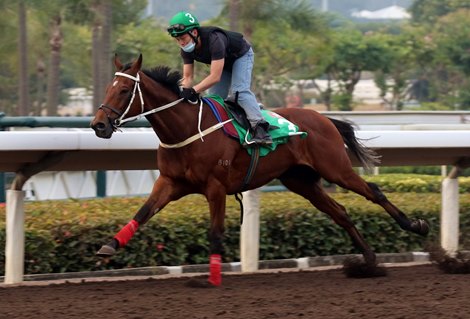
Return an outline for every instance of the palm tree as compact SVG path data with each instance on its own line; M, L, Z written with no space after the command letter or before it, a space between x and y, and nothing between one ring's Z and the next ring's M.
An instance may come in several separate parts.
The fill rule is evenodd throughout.
M230 30L234 31L238 31L239 27L238 25L239 9L240 0L229 0L229 10L230 26Z
M24 0L19 0L18 5L19 41L18 41L19 67L20 72L19 73L18 98L18 102L17 115L28 115L29 111L29 89L28 66L28 61L27 56L28 52L27 47L27 31L26 24L27 20L26 9Z
M93 102L94 112L97 110L104 97L105 87L109 79L111 72L111 33L112 13L111 0L96 0L92 2L91 9L93 14L92 29L92 39L93 91Z
M60 85L59 84L60 72L61 50L63 42L63 36L61 28L61 17L59 11L50 18L50 28L51 28L49 41L50 47L50 60L48 72L47 83L47 116L53 116L57 115L59 100Z
M280 20L286 21L291 25L299 30L310 31L317 33L321 33L323 26L318 15L308 2L303 0L228 0L222 12L225 15L228 11L231 20L230 23L231 27L241 25L242 32L247 39L251 39L255 26L256 21L262 21L275 23ZM231 21L238 18L238 21Z

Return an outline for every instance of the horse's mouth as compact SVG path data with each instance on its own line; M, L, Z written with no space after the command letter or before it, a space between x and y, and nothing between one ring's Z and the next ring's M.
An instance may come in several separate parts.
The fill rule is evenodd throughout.
M95 135L100 138L106 139L110 139L112 136L112 131L109 133L104 132L100 131L95 131Z
M99 123L95 124L92 124L91 127L94 131L96 136L100 138L107 139L111 138L112 135L114 130L113 129L110 125L106 125L103 123Z

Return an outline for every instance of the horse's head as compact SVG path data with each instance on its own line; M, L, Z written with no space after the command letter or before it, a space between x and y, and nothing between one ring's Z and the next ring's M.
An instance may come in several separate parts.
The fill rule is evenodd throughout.
M119 125L120 126L123 119L128 117L137 115L143 112L143 102L139 85L140 78L139 74L142 64L142 55L134 62L129 65L123 65L116 54L114 61L117 71L113 80L107 87L104 100L91 123L91 126L97 136L101 138L110 138Z

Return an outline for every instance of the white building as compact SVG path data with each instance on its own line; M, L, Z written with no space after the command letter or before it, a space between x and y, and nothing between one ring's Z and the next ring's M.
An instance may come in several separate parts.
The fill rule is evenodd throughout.
M395 5L388 7L375 11L363 10L354 12L350 15L355 18L370 19L380 20L381 19L392 19L394 20L407 19L411 18L411 14L407 12L405 8Z

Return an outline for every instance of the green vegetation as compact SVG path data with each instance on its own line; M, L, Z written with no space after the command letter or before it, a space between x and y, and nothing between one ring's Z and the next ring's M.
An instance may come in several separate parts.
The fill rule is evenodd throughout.
M376 183L384 192L397 192L404 193L411 192L418 193L441 192L442 177L440 176L427 175L409 174L394 174L386 175L382 175L370 176L366 176L365 179L370 182ZM470 177L459 177L459 187L460 193L470 193Z
M401 110L407 100L419 101L421 108L447 110L470 109L469 79L470 73L469 7L464 0L415 0L410 8L413 15L411 20L377 23L360 23L332 13L323 13L314 9L309 1L248 0L228 1L218 4L223 8L218 16L210 20L201 20L202 25L217 25L243 32L255 48L254 90L265 104L273 107L283 105L286 92L294 87L301 100L314 98L329 109L352 110L354 106L352 95L358 81L365 72L376 80L384 103L391 109ZM93 88L96 105L101 102L103 93L113 71L111 60L114 53L118 53L123 61L129 62L140 53L144 53L144 67L150 68L161 63L180 70L181 62L174 40L166 34L166 19L144 18L145 0L95 0L13 1L0 0L4 18L0 25L4 31L0 35L0 108L9 115L39 114L47 108L48 116L56 113L57 101L64 102L65 98L59 95L61 89L76 87ZM314 93L294 80L326 79L332 86L320 88L315 82L312 86L321 92ZM207 71L203 67L199 77ZM17 42L25 44L18 49Z
M129 221L145 200L144 198L109 198L103 199L30 202L25 204L26 218L26 273L66 272L160 265L174 265L207 263L208 249L207 231L209 223L208 208L204 198L199 195L191 195L169 205L146 225L140 228L133 239L110 260L95 257L95 252ZM372 203L353 193L332 193L333 198L346 207L351 217L374 250L379 253L415 251L422 250L426 240L438 241L441 194L439 192L439 176L382 175L368 178L382 186L390 200L411 218L421 217L430 222L431 232L428 238L404 232L381 207ZM313 208L305 199L288 192L275 193L263 193L261 201L261 221L260 256L262 260L338 254L357 253L345 231L331 221L329 217ZM227 212L224 262L239 260L239 228L240 214L238 204L232 196L227 198ZM461 195L460 204L461 234L470 232L470 198ZM0 245L4 247L5 235L5 226L3 217L0 221ZM4 251L0 250L0 274L4 271ZM461 235L461 245L469 248L469 239ZM460 181L464 191L468 192L469 180ZM4 216L6 208L0 207L0 215Z

